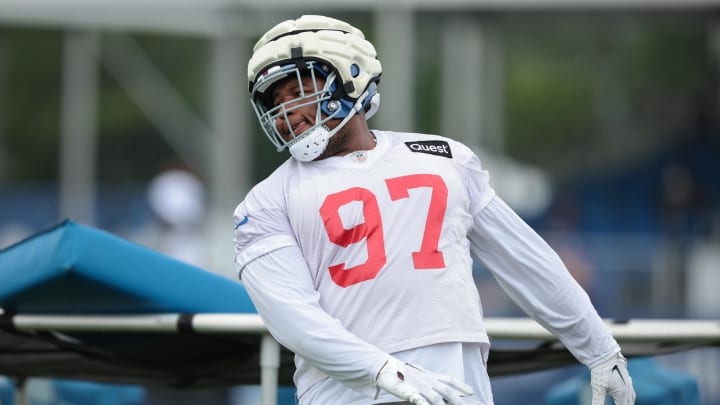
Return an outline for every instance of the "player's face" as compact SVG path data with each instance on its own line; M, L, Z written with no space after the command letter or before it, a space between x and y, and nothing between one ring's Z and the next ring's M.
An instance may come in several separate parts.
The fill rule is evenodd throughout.
M288 110L287 119L282 115L275 121L275 125L282 137L287 141L311 128L315 123L317 110L318 106L314 99L302 98L303 94L312 94L323 88L325 81L323 77L316 77L314 84L311 76L301 76L300 82L294 77L284 79L274 86L272 93L273 107L283 103L288 103L286 107Z
M311 94L324 87L326 80L322 77L316 77L314 85L311 75L302 76L299 82L295 76L281 80L272 88L271 93L273 107L283 103L287 103L286 108L288 109L287 120L282 115L274 122L279 133L286 141L290 141L293 137L301 134L309 129L315 124L318 105L313 99L301 99L302 94ZM346 154L352 131L346 126L329 139L326 149L316 160L321 160L331 156ZM331 131L343 120L339 119L330 119L324 124Z

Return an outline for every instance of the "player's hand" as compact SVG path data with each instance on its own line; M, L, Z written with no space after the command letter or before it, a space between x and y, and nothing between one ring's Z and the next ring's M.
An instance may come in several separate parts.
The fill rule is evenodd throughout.
M466 384L449 376L434 373L424 370L419 367L392 358L381 369L376 380L376 386L396 396L401 399L417 405L460 405L464 404L462 397L474 394L472 388Z
M621 353L618 353L609 360L591 369L592 405L603 405L607 394L611 395L616 405L631 405L635 403L636 395L633 386L632 380L627 369L627 361Z

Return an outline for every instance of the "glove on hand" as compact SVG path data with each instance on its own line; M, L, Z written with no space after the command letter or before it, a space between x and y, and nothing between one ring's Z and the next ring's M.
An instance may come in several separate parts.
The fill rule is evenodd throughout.
M627 369L627 361L621 353L618 353L609 360L592 368L591 373L592 405L603 405L607 394L611 395L616 405L633 405L636 397L632 381Z
M396 396L401 399L417 405L460 405L464 403L461 397L474 395L472 388L463 382L449 376L433 373L416 366L392 358L382 367L376 379L376 386Z

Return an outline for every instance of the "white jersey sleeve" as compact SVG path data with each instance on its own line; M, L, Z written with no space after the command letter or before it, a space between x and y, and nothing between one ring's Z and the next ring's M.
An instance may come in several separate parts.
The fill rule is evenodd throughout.
M270 177L251 190L246 197L236 208L233 215L234 233L235 268L239 276L244 267L258 257L279 248L297 245L287 218L286 211L282 206L283 196L281 187L273 187L277 182L275 177Z
M474 223L470 233L472 254L487 266L507 294L530 316L560 339L561 341L578 360L589 367L593 367L620 350L608 327L604 323L594 308L587 294L573 278L559 257L549 245L506 204L497 196L483 208L474 213Z
M243 283L272 335L284 346L294 352L303 354L303 359L325 374L370 397L377 395L374 385L375 376L390 356L352 334L336 319L332 317L319 306L320 297L313 287L313 283L299 247L285 247L262 256L249 263L243 271Z

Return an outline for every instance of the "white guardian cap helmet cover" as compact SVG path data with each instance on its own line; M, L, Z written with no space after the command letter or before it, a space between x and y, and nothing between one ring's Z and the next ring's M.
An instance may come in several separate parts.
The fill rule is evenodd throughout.
M377 110L379 103L377 88L382 69L374 47L364 36L360 30L340 20L318 15L305 15L295 20L287 20L278 24L262 36L255 45L248 66L248 78L251 103L264 132L279 151L289 149L293 157L302 161L312 161L323 153L330 138L347 123L350 118L362 110L366 110L366 117L370 118ZM301 133L295 133L289 123L288 114L295 109L314 104L318 105L314 126ZM284 78L295 78L299 83L300 93L298 98L273 105L272 86ZM286 140L275 125L279 119L286 125L291 138ZM311 77L313 85L312 91L306 91L301 84L302 76ZM331 130L325 125L330 119L341 119L341 123ZM321 77L324 81L324 86L318 81Z

